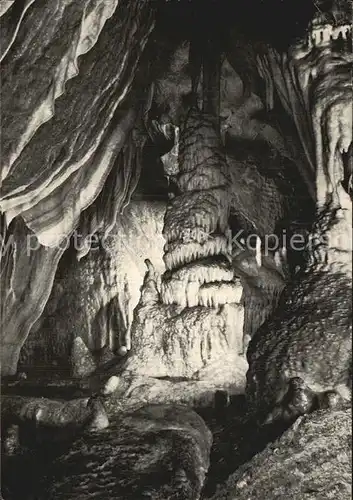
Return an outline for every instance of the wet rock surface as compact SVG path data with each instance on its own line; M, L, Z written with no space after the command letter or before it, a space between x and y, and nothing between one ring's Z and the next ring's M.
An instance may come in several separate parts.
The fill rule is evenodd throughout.
M336 411L320 411L308 416L302 417L279 439L273 443L247 463L239 468L219 490L212 496L212 500L255 500L259 499L280 500L285 498L289 500L324 500L334 498L340 500L348 500L352 494L351 472L352 466L352 450L351 409L343 409Z

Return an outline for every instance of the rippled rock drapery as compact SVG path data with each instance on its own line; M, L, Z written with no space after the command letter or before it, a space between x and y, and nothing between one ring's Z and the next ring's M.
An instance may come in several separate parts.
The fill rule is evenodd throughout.
M87 207L99 193L134 119L134 111L121 105L128 98L138 64L153 26L153 11L147 1L137 5L97 2L61 4L57 14L54 0L41 6L35 2L24 18L11 49L3 60L4 74L2 85L3 100L2 117L6 134L3 140L3 175L1 209L6 212L8 222L16 215L21 214L29 226L38 236L41 243L49 245L55 244L58 235L62 237L70 233L81 211ZM26 35L40 13L42 21L37 27L36 43L32 45ZM56 22L63 33L70 28L66 23L75 23L80 27L77 33L73 32L73 40L57 31ZM14 113L14 101L21 102L20 95L26 100L26 112ZM42 44L52 47L54 59L42 56ZM65 193L66 211L63 215L58 205ZM28 67L17 64L17 59L24 56L28 63ZM33 75L33 85L28 86L28 77L23 77L22 72ZM131 27L132 23L141 24L137 37ZM56 67L56 78L42 78L44 73L51 74ZM85 23L81 24L82 16L94 33L86 32ZM54 45L60 39L64 45L59 51ZM49 214L45 209L48 205L47 197L52 195ZM79 199L68 194L74 191L82 193ZM76 59L80 54L84 55L76 68ZM104 12L106 18L104 24L101 18ZM66 52L69 47L71 57L67 57ZM46 12L49 18L42 17ZM94 6L93 13L88 11Z
M88 435L76 441L68 452L54 461L52 468L53 476L48 473L48 483L42 495L37 496L46 500L64 497L68 499L86 499L88 494L104 498L125 500L138 498L194 500L198 500L200 495L209 464L209 452L212 440L211 434L203 421L196 413L183 407L163 405L156 405L143 408L112 423L108 429Z
M255 260L255 252L243 251L233 244L232 255L235 274L240 277L244 290L245 320L244 333L251 336L273 310L287 279L285 248L282 256L281 229L288 230L289 220L307 221L315 206L301 177L297 165L300 149L293 147L264 116L264 105L256 94L244 95L242 81L226 59L222 66L221 91L221 113L224 148L231 182L229 191L232 219L231 223L232 233L231 238L241 233L236 239L239 245L241 237L246 238L249 233L261 237L263 249L267 235L277 235L280 243L269 256L262 256L263 264L259 263L259 258ZM173 123L179 136L181 132L181 118L186 114L182 104L190 90L190 76L188 72L187 55L188 46L182 46L176 51L166 76L159 80L155 98L157 103L163 110L166 106L166 95L170 111L160 119L165 123ZM180 138L176 136L175 145L171 152L163 157L165 171L171 179L178 174L181 148ZM189 237L191 241L192 231L188 229ZM255 246L253 237L250 246Z
M309 416L301 418L279 439L270 445L262 452L257 455L249 462L238 469L219 490L211 500L258 500L268 499L275 500L281 500L285 498L292 500L301 500L305 498L309 500L324 500L334 498L341 500L346 500L352 496L352 480L351 476L352 462L352 433L351 422L352 418L351 410L321 411Z
M57 255L58 249L45 251L40 245L54 247L70 236L79 220L81 214L98 196L135 121L138 109L132 105L146 94L148 82L143 62L144 49L154 26L154 10L149 2L103 2L99 1L63 2L39 0L23 4L23 12L19 12L17 2L9 7L1 16L3 57L2 64L2 118L3 128L0 208L6 215L6 224L19 214L35 234L32 269L27 270L34 288L36 279L48 284L45 297L37 297L24 309L28 315L18 315L24 320L12 331L10 317L21 308L18 301L19 291L11 291L12 304L8 299L3 332L8 344L12 343L17 354L9 354L3 368L5 374L14 373L19 350L31 326L39 316L50 292L51 279L58 259L53 259L49 280L38 275L40 268L45 269L44 253ZM20 265L3 262L6 271L1 276L12 274L17 282ZM122 179L121 191L126 192L129 175ZM139 91L134 86L135 78L140 79ZM21 246L27 246L24 239Z
M244 310L240 303L242 292L240 281L235 279L231 259L231 245L228 221L230 208L229 201L230 178L219 135L215 131L212 119L195 109L191 109L181 133L180 154L178 160L178 171L171 176L181 193L170 201L165 215L163 234L166 240L163 257L167 271L160 277L150 260L145 260L148 268L141 292L141 299L136 309L131 331L133 349L124 369L142 375L164 377L192 377L200 370L215 363L224 366L223 384L239 384L239 375L237 369L230 369L229 358L236 364L237 357L243 353L243 326Z
M0 321L1 343L0 355L1 359L1 370L3 374L15 374L21 348L33 323L39 318L49 297L50 292L59 260L63 252L62 248L50 248L39 245L38 241L34 234L27 229L21 218L17 218L12 224L11 231L7 236L5 229L1 236L5 238L1 243L0 270L1 285L0 290ZM28 246L29 241L36 244L37 250L31 252Z
M248 350L249 371L247 375L247 392L249 401L260 418L274 419L283 418L291 420L321 405L334 404L335 398L351 399L352 322L352 199L346 181L347 175L351 175L345 157L351 150L352 135L351 48L349 41L352 37L351 26L344 24L345 14L321 21L315 17L309 29L307 39L292 46L288 52L280 55L272 48L268 48L266 55L259 58L258 63L268 85L268 106L273 107L274 87L288 113L292 116L312 170L303 171L302 175L308 181L316 179L316 219L309 238L306 260L282 296L278 307L272 316L257 332Z

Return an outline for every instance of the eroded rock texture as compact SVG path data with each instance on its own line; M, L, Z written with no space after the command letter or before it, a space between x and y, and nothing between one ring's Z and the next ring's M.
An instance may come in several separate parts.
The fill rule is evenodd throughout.
M340 183L345 181L348 171L341 155L349 152L352 140L352 106L351 83L352 47L352 29L351 24L352 8L350 2L343 2L338 7L334 1L329 12L322 13L319 8L310 25L306 38L293 45L288 53L279 54L270 47L259 59L259 69L267 84L268 107L273 107L274 89L278 91L282 104L292 117L311 169L302 171L309 187L315 179L316 198L321 208L325 203L327 194L333 193L337 201Z
M37 498L50 499L79 499L86 500L88 496L121 500L151 498L158 500L198 500L200 495L209 464L209 452L212 439L210 432L201 418L195 413L183 407L160 405L156 405L143 408L112 423L109 429L88 435L76 441L68 452L53 463L53 475L48 476L47 489Z
M281 438L270 445L230 477L225 486L220 488L218 492L213 496L211 500L261 500L265 499L278 500L285 498L292 500L324 500L334 498L341 500L348 500L352 494L351 470L352 466L352 448L351 409L332 411L320 411L306 417L300 418Z
M294 139L285 137L265 115L264 105L258 95L244 93L242 81L229 63L233 61L230 53L222 68L220 108L224 149L212 139L207 153L183 154L192 146L207 145L209 132L202 120L197 123L195 112L190 119L189 129L183 138L183 118L187 114L181 105L190 91L190 76L188 72L187 55L188 46L183 46L176 51L169 68L164 77L159 79L155 99L160 107L170 107L169 112L160 118L165 122L170 121L179 128L174 147L170 154L163 157L165 171L171 179L190 178L195 183L195 178L204 166L216 159L221 162L221 176L230 177L229 188L223 187L229 198L231 218L229 223L232 232L230 240L237 235L237 245L233 245L232 252L234 274L240 278L244 291L245 318L244 333L250 337L274 309L280 294L288 278L286 255L281 255L283 230L291 232L290 221L294 219L305 227L313 214L314 206L296 165L306 160L299 157L300 148ZM195 228L184 229L184 245L180 240L166 246L167 265L176 266L184 260L191 260L193 250L195 256L220 251L226 254L229 250L219 234L207 241L206 227L200 227L195 223ZM268 235L277 235L279 243L268 255L259 245L256 253L254 240L257 234L263 246ZM183 295L181 291L186 285L182 283L176 268L176 286L170 288L171 293ZM204 190L196 194L200 197L210 183L208 170L198 181ZM248 245L238 246L242 237L246 239L250 233L254 236ZM190 265L185 268L184 281L194 268ZM205 239L200 243L193 240L200 232ZM196 130L206 130L203 141ZM189 195L186 191L180 200L186 200ZM195 273L202 270L201 263L195 269ZM170 204L172 214L173 202L177 205L178 197ZM217 294L214 303L222 300ZM167 299L171 300L167 285ZM223 272L222 279L229 279ZM206 204L210 202L210 194L207 199ZM177 174L184 170L187 174ZM168 273L166 284L170 278Z
M49 297L58 263L63 253L62 248L50 248L39 245L37 237L29 230L21 219L17 218L11 225L11 231L8 232L1 227L2 232L0 262L1 285L0 290L0 319L1 347L0 352L2 373L6 375L12 375L16 373L21 348L25 341L32 325L40 316ZM36 245L36 250L31 252L29 248L34 241Z
M55 400L44 398L36 398L16 396L2 396L1 403L1 407L2 429L7 431L9 425L17 425L25 429L29 427L33 435L32 437L35 442L35 435L46 429L51 429L52 435L47 439L53 439L54 434L64 430L72 433L76 430L88 426L93 430L108 427L108 420L103 406L100 401L87 398L82 398L65 401ZM24 445L20 441L18 445Z
M220 99L216 117L200 112L195 104L201 96L197 91L190 109L191 72L195 78L194 58L188 57L203 36L219 36L219 15L210 21L195 14L198 5L212 14L205 2L188 2L189 26L169 44L164 39L161 12L183 2L18 0L0 7L4 74L2 108L4 132L1 178L1 244L5 241L6 253L1 252L1 281L2 373L14 375L22 346L31 328L31 336L22 350L21 364L69 367L71 379L56 385L70 390L71 401L4 396L2 404L7 426L3 445L9 459L21 454L21 430L27 424L34 439L21 469L30 477L33 469L41 481L25 493L29 499L145 498L198 500L209 464L211 436L203 420L186 408L165 405L142 408L146 403L181 403L225 409L232 394L244 393L246 362L244 354L249 340L246 395L245 427L280 420L293 425L280 439L238 471L216 498L345 499L351 490L348 477L351 461L347 442L350 412L336 409L350 400L352 351L351 259L352 169L346 158L352 151L351 26L347 24L347 11L330 19L316 15L302 41L280 51L264 44L246 43L228 22L221 52L228 57L221 68ZM143 167L151 188L163 162L166 179L157 179L165 200L169 186L169 202L130 202ZM296 225L307 227L315 220L306 256L279 239L282 231L296 232ZM63 250L56 245L67 240L73 245L62 260L49 301L44 309ZM146 146L156 148L161 159L146 167ZM53 443L70 429L63 447L51 450ZM74 238L97 236L76 249ZM29 385L14 382L10 389L30 389ZM39 467L34 463L32 451L42 458ZM21 487L15 474L10 490ZM269 249L268 235L279 242ZM188 33L190 26L197 28L198 35ZM209 92L203 78L203 98ZM205 53L199 55L207 68ZM214 128L221 121L221 134ZM259 75L266 83L261 90ZM9 461L9 472L17 471Z
M352 299L351 236L352 232L351 217L351 210L333 207L329 203L323 210L319 211L309 244L307 265L294 277L293 281L286 289L274 314L258 331L250 343L247 354L249 365L247 376L247 398L254 412L265 417L272 419L294 419L299 415L311 411L322 404L330 405L329 401L322 403L321 398L336 391L337 396L347 400L351 398L352 330Z
M218 307L223 304L240 302L235 285L233 298L232 293L233 286L232 281L233 275L230 263L230 243L228 238L229 228L228 221L230 209L229 187L230 183L228 168L222 149L221 142L210 117L205 116L192 108L182 129L179 156L179 171L172 178L180 191L180 195L175 197L167 208L163 230L166 240L164 259L167 271L162 280L162 301L167 304L174 303L179 305L192 307L197 305ZM178 276L173 273L174 270L183 272L184 276ZM224 258L224 262L217 263L216 256ZM210 264L202 259L212 257ZM217 276L218 266L220 271Z
M3 103L2 116L4 126L1 207L7 214L8 221L21 213L27 224L38 236L40 243L50 245L67 235L74 229L81 211L91 204L99 193L126 138L134 123L136 111L120 105L129 97L136 70L154 24L154 11L148 2L135 4L111 2L107 5L103 2L62 3L54 0L48 2L33 2L20 23L16 38L3 61L5 70L2 82ZM5 27L13 25L10 8L2 19ZM136 42L134 37L137 24L144 28ZM62 211L62 201L65 197L66 210ZM133 61L125 55L131 51ZM33 79L29 84L27 74Z

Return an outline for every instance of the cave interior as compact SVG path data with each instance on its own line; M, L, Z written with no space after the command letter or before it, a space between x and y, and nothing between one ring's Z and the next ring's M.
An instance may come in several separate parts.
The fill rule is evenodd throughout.
M1 400L3 500L120 499L186 500L236 498L301 500L309 490L312 499L349 498L347 441L352 369L352 65L352 2L348 0L102 0L9 0L0 5L1 118L0 255ZM326 456L330 481L314 458L335 441L335 451ZM311 451L299 459L290 441L305 442ZM307 478L296 481L295 470L309 470ZM272 459L272 440L283 454ZM266 484L267 470L273 471L273 484ZM315 440L314 426L320 427L320 440Z

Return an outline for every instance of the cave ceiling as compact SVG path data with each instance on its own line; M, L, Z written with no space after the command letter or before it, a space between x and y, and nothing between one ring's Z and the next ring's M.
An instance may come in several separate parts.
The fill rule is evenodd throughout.
M221 77L221 118L228 131L228 138L241 137L243 117L246 121L246 133L264 140L286 157L294 160L312 196L314 176L312 165L314 153L302 137L312 133L303 123L293 128L291 122L301 110L294 101L297 88L281 103L290 117L286 123L278 109L278 96L284 93L278 77L258 62L262 54L267 54L268 46L278 54L287 54L297 42L305 43L309 24L314 19L336 26L350 25L349 2L308 2L252 1L242 5L229 1L211 2L184 1L142 2L138 5L113 2L19 1L4 3L1 17L2 53L2 120L3 126L1 207L9 223L19 214L43 244L51 245L50 232L68 234L78 224L82 213L90 219L89 206L96 200L99 207L99 196L104 186L102 198L113 197L113 189L122 190L120 202L124 203L135 188L141 172L135 157L150 139L139 123L154 120L180 124L188 107L192 72L188 58L188 44L215 38L225 61ZM124 168L112 167L119 164L119 152L123 144L126 150L132 126L138 138L124 163ZM163 146L157 144L157 152L155 164L156 176L163 192L164 179L157 160ZM70 217L63 216L61 204L65 198ZM279 81L275 98L271 94L274 79ZM82 193L78 200L73 195L73 190ZM113 126L120 121L119 131Z

